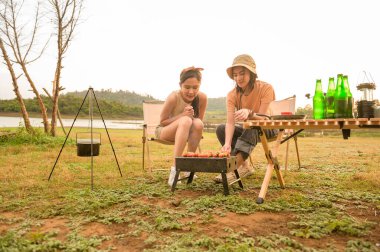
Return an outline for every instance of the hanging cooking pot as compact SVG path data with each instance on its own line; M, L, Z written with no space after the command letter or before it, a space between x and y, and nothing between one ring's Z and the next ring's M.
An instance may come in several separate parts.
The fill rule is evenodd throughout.
M76 135L77 155L78 156L85 157L89 156L98 156L101 143L101 134L98 132L93 132L92 135L92 139L91 136L91 132L78 132ZM92 155L91 155L91 151L92 151ZM91 149L92 146L92 150Z

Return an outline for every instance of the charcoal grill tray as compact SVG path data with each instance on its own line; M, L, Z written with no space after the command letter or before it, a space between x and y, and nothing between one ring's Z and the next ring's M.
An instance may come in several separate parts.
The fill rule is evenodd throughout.
M224 172L228 172L232 171L236 169L236 159L236 156L226 157L221 158L213 157L208 158L198 157L176 157L176 168L181 171L200 172L219 173Z

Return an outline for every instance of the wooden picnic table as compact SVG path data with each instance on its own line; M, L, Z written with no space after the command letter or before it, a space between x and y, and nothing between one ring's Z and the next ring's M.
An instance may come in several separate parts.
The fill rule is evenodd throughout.
M365 118L349 119L328 119L316 120L310 119L288 120L249 120L243 123L243 128L248 129L255 129L259 130L261 142L264 150L267 161L268 162L265 175L261 187L259 195L256 201L258 204L262 204L266 195L273 172L274 169L281 187L284 188L285 184L283 177L280 170L280 166L277 159L277 155L280 145L298 134L304 130L316 130L331 129L342 130L343 138L347 140L350 135L350 131L353 129L380 129L380 118L373 118L369 119ZM263 133L265 129L279 129L279 133L276 139L274 146L270 149L269 149L267 136ZM295 130L290 136L283 138L284 130L289 129Z

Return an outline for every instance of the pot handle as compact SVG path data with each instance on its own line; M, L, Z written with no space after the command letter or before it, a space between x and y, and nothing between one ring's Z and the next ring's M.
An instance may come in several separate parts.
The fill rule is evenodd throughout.
M76 144L78 141L78 134L82 134L81 133L85 134L89 134L92 132L77 132L76 135ZM101 133L99 132L94 132L91 134L95 135L93 134L99 134L99 135L100 145L102 141L101 138Z

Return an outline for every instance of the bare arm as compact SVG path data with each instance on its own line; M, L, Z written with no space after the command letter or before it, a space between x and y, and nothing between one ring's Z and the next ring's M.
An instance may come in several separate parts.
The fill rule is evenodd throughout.
M262 102L259 109L258 113L261 114L267 114L270 104L270 102Z
M235 119L234 112L227 112L227 121L225 131L225 142L224 146L220 149L223 151L225 151L229 153L231 152L231 147L232 139L235 127Z

